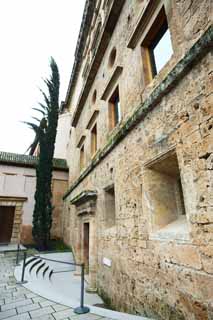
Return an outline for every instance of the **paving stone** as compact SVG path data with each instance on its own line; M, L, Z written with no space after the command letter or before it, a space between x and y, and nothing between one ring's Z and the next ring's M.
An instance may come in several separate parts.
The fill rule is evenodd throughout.
M15 292L17 291L16 288L8 288L2 287L4 288L0 288L0 294L1 294L12 292L10 293Z
M60 311L68 309L69 307L63 305L57 304L56 304L52 306L55 311Z
M61 311L54 313L53 314L54 318L57 320L61 320L67 317L71 317L75 315L76 315L73 311L72 309L66 309L68 310Z
M6 311L0 312L0 319L4 319L15 315L17 314L15 309L10 309L12 310L8 310Z
M24 299L26 300L17 301L12 303L6 304L2 306L2 311L8 310L11 309L18 307L27 305L32 304L32 300L28 299Z
M16 286L16 284L8 284L5 286L7 290L9 289L13 289L13 288L17 289Z
M32 311L38 309L40 309L40 305L38 304L30 304L30 305L19 307L17 309L18 314L27 312Z
M18 315L8 318L8 320L26 320L30 319L30 317L28 313L24 313L26 314L22 314Z
M50 306L55 307L53 306L57 304L56 303L52 301L48 300L44 301L43 301L39 303L41 307L45 307Z
M24 300L26 299L24 295L25 294L21 294L20 296L13 297L13 296L9 298L8 298L3 299L5 300L5 304L6 304L19 301Z
M43 317L42 315L42 320L55 320L55 318L51 315L44 315ZM41 320L41 317L35 317L37 318L33 318L33 320ZM69 318L68 320L70 320Z
M22 287L21 288L19 284L17 288L17 293L22 293L22 294L30 292L26 289L27 288ZM12 293L15 294L16 294L16 292Z
M46 299L40 296L36 296L38 297L32 298L32 299L34 303L42 302L46 301Z
M24 295L25 292L19 291L16 292L12 293L12 296L15 297L19 297L21 295L25 296Z
M54 310L50 307L44 307L46 308L41 308L38 310L30 312L30 314L31 318L40 317L44 315L50 314L54 312Z
M38 296L34 293L32 292L31 292L27 293L25 293L26 298L34 298Z
M1 294L1 299L7 298L11 298L12 297L12 293L4 293L6 294Z

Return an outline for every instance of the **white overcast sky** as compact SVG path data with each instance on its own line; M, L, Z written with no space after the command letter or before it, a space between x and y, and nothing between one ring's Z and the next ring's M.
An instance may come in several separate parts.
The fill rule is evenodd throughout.
M61 79L61 86L60 99L64 100L71 72L74 59L74 54L82 17L85 0L0 0L0 151L24 153L34 138L33 132L24 124L20 121L28 121L32 115L37 116L30 108L36 107L38 102L41 98L38 88L42 86L42 78L48 75L49 56L53 56L57 63L59 68Z

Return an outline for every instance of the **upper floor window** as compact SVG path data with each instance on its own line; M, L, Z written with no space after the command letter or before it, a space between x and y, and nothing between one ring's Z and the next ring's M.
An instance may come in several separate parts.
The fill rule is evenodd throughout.
M120 122L121 118L121 112L120 101L119 92L119 88L117 87L109 100L109 123L110 129L112 129Z
M95 89L92 96L92 103L95 104L97 99L97 90Z
M112 68L115 62L117 53L115 46L111 51L109 56L108 65L109 68Z
M84 168L85 162L85 154L84 145L82 145L80 149L80 171Z
M159 73L159 72L169 60L173 53L171 38L164 7L163 6L156 18L145 38L142 44L142 53L143 57L144 71L146 83L151 81L154 76Z
M92 129L91 132L91 154L92 156L96 153L97 149L97 124L95 124Z

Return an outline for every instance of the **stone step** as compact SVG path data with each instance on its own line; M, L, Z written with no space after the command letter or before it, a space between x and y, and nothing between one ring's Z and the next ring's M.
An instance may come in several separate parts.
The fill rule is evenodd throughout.
M51 278L53 274L53 270L51 270L49 274L49 279L51 282Z
M49 269L51 267L47 266L46 267L43 271L43 278L44 278L46 273Z
M34 261L38 259L36 257L32 257L28 259L27 260L25 266L29 265L30 264Z
M38 275L39 271L47 264L44 262L40 265L39 266L36 271L36 275L38 278Z
M42 258L33 256L28 258L27 257L26 266L26 273L28 270L28 274L33 278L33 271L35 271L35 275L37 279L38 278L40 274L45 281L51 281L51 278L54 272L54 270L50 269L50 267L47 262L45 262Z
M30 267L29 272L31 275L32 270L39 264L42 262L42 259L36 259L36 260Z

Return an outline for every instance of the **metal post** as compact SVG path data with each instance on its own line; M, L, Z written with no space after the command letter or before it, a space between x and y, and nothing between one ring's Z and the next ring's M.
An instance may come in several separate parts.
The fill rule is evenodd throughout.
M91 310L88 307L84 306L84 273L85 267L83 263L81 266L81 290L80 303L80 307L75 308L74 311L77 314L84 314L89 312Z
M27 252L25 250L24 255L23 263L22 270L21 281L19 282L16 283L18 284L23 284L28 282L24 280L25 271L26 263Z
M20 265L19 264L19 257L20 247L20 243L18 243L17 248L16 262L16 266Z

